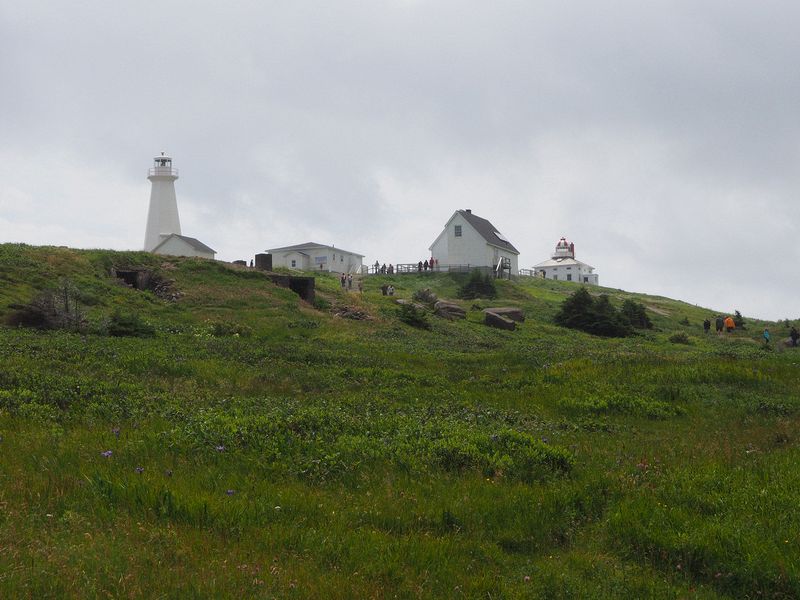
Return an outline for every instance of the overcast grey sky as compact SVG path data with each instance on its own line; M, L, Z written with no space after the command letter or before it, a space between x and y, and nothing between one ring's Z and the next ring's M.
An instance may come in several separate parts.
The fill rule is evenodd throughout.
M521 252L521 268L545 260L562 234L575 243L579 258L595 266L603 285L665 295L718 309L767 318L800 318L800 253L798 239L800 175L800 4L796 0L751 2L627 0L486 2L406 0L225 2L146 0L140 2L4 0L0 3L0 241L138 250L143 244L149 189L146 172L159 150L171 154L182 176L176 183L183 232L215 247L221 260L247 259L269 247L315 241L366 254L365 262L414 262L428 255L427 249L455 209L468 208L491 221Z

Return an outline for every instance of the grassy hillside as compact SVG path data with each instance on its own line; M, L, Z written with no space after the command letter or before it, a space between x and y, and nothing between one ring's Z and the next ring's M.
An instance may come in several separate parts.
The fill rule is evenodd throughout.
M0 245L0 319L5 319L45 290L69 285L85 316L80 332L0 327L0 597L373 597L696 598L800 596L800 488L797 375L800 350L761 347L759 322L729 337L704 336L701 323L712 312L677 301L603 289L617 304L630 295L647 306L656 329L625 339L605 339L558 327L551 318L575 285L548 281L498 282L499 298L462 302L468 318L450 322L429 315L431 330L411 328L399 320L394 299L380 295L380 284L392 282L401 298L425 287L451 300L462 282L458 277L425 274L365 278L364 294L342 291L336 277L317 277L318 298L313 307L256 272L204 261L127 253ZM151 268L177 300L129 288L110 276L112 267ZM515 332L483 326L481 307L522 306L528 320ZM113 314L135 315L155 331L151 338L105 336ZM676 331L688 332L690 345L669 342ZM785 324L769 324L776 338L786 336Z

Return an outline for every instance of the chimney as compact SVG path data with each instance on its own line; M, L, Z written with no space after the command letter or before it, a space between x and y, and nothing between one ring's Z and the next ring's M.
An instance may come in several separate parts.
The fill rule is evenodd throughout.
M471 212L471 209L465 209L465 211L467 214L471 214L472 210Z

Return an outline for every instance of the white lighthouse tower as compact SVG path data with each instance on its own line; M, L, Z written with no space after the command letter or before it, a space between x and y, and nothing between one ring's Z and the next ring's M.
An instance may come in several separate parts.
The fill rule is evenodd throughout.
M172 234L180 235L181 231L174 183L178 178L178 170L172 167L172 159L161 152L161 155L154 158L154 166L149 169L148 178L152 183L144 246L145 251L152 252L164 239Z

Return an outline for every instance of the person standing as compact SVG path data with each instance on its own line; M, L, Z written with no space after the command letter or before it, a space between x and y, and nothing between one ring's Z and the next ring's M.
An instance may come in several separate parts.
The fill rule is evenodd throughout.
M352 290L352 286L353 280L352 274L348 274L347 277L347 286L349 290Z
M711 325L711 321L707 318L706 318L703 323L704 333L707 334L709 333Z
M792 342L792 347L797 347L798 345L798 339L800 339L800 332L798 332L797 328L793 326L791 329L790 334L790 338Z
M715 326L717 334L720 335L722 334L724 326L724 320L722 316L718 315L716 318L715 322Z
M378 274L380 266L379 260L378 262L376 259L376 263L374 265L374 273L377 274Z
M342 273L340 278L340 282L342 289L345 289L346 285L346 275L343 273Z
M767 346L768 347L770 343L770 334L767 327L766 329L765 327L763 334L764 342L766 347Z
M735 322L731 316L727 316L724 320L724 324L727 332L732 333L736 328Z

